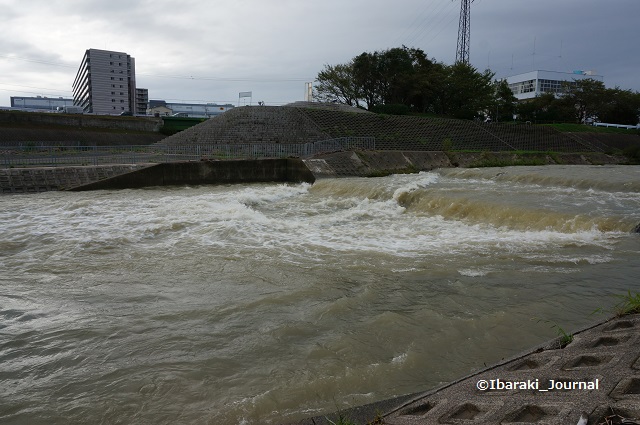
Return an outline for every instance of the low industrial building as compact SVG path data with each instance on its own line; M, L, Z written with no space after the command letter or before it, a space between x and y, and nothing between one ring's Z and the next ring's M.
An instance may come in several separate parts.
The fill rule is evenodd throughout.
M553 71L537 70L521 74L516 75L506 78L507 82L515 97L519 100L524 100L531 99L546 93L552 93L556 95L561 95L564 91L566 84L570 84L580 80L591 79L598 81L603 81L603 76L596 75L594 71L575 71L571 73Z
M228 104L223 105L211 103L201 104L203 103L179 103L167 102L163 100L150 100L148 104L147 115L156 116L177 116L197 118L208 118L219 115L235 107L234 105Z
M10 99L10 103L11 109L18 109L28 111L47 111L54 112L61 108L74 105L74 100L70 98L38 96L32 97L12 96Z

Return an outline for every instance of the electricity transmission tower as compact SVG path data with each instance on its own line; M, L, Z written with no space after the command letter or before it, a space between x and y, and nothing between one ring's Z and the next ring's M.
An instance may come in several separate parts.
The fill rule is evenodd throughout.
M456 62L459 62L467 64L469 63L470 42L470 19L471 3L475 0L461 0L461 5L458 35L456 58Z

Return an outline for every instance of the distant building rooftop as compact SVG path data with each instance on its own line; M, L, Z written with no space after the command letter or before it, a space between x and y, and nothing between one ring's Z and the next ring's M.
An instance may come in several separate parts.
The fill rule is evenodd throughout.
M168 102L164 100L149 100L148 105L148 114L152 115L156 112L158 112L157 108L166 108L161 110L168 115L179 114L182 116L201 118L206 118L219 115L235 107L234 105L228 104L202 103L188 103Z
M519 100L523 100L530 99L545 93L563 94L565 83L570 82L587 79L593 79L599 81L603 81L603 76L595 74L595 71L585 71L563 72L540 70L533 71L508 77L507 82L515 97Z
M38 96L34 97L12 96L10 99L10 105L12 109L47 111L56 111L57 107L73 106L73 99L71 98Z

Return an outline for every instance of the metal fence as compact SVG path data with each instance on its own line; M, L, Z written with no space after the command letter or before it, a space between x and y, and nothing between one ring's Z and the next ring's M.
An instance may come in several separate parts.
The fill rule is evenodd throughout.
M299 144L255 143L223 144L212 143L193 145L167 146L160 145L126 146L45 146L27 143L19 146L0 146L0 167L68 166L89 165L124 164L156 163L201 160L248 159L298 157L303 158L323 153L352 150L375 150L375 139L370 137L344 137L323 141Z

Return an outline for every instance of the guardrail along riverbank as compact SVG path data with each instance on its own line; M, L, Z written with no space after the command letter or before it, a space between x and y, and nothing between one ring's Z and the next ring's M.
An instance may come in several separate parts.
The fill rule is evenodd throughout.
M324 153L354 150L375 150L375 139L370 137L342 137L313 142L281 144L277 143L215 143L179 145L150 145L94 146L23 144L11 146L0 146L0 168L51 167L75 165L80 166L116 164L162 163L207 160L283 158L295 157L304 158Z

